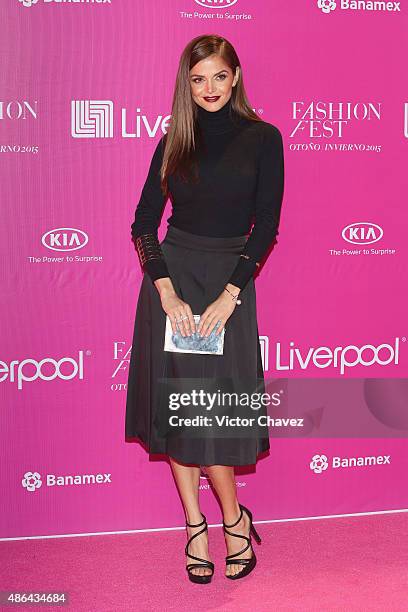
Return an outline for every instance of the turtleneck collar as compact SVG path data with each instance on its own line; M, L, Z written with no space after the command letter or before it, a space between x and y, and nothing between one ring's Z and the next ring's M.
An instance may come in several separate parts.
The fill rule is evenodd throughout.
M196 103L197 111L197 122L205 134L217 134L229 131L237 127L239 117L233 110L231 102L231 97L220 109L214 111L208 111Z

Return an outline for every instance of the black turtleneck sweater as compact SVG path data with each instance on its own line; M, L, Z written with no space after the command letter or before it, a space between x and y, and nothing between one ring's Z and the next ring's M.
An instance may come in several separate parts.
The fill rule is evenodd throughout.
M168 182L173 208L168 223L182 230L201 235L219 237L246 235L252 230L243 251L245 257L241 257L228 282L243 289L256 269L256 264L263 258L278 232L284 184L284 161L282 137L278 128L270 123L243 118L233 111L230 98L226 104L217 111L208 111L197 104L197 120L204 146L197 150L197 161L199 172L199 183L183 182L177 177L170 176ZM163 136L156 146L131 229L133 239L144 234L152 234L157 238L157 232L166 201L160 189L160 173L163 151ZM144 266L152 280L170 276L164 257L147 261Z

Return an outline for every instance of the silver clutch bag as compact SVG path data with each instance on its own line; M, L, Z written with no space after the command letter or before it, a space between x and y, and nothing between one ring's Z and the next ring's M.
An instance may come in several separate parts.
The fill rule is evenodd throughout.
M196 353L222 355L224 346L225 326L217 336L216 333L219 326L218 322L208 337L202 337L196 332L188 336L184 336L178 331L174 334L168 314L166 317L166 322L164 346L165 351L188 353ZM197 325L200 320L200 315L192 315Z

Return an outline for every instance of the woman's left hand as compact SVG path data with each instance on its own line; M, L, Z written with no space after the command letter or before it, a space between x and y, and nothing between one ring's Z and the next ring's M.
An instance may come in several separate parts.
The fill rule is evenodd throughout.
M218 321L222 321L221 322L214 335L219 335L224 327L226 322L236 308L236 301L232 299L232 297L224 288L223 291L215 301L208 305L202 314L197 329L198 333L202 336L209 336L215 327ZM230 284L226 284L227 288L235 295L239 295L240 288Z

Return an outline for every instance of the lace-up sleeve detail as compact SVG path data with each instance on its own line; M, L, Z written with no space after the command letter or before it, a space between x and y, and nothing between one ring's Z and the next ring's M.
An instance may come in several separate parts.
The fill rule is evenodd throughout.
M161 249L160 244L158 240L155 235L151 234L144 234L137 237L135 242L140 262L143 268L147 262L149 262L155 259L165 259Z

